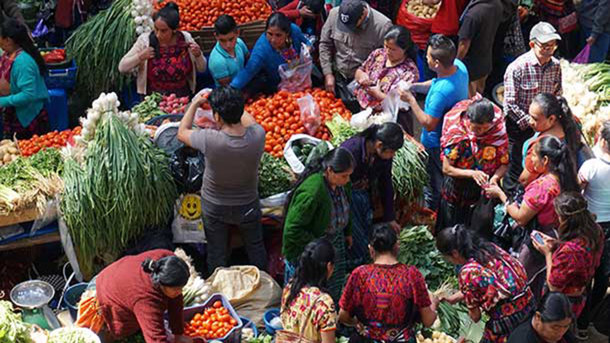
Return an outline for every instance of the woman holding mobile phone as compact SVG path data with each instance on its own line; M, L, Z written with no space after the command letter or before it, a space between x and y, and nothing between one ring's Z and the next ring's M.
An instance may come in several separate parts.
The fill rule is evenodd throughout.
M546 288L550 291L563 293L569 297L575 317L579 316L584 308L586 300L586 288L591 281L600 262L604 239L604 233L595 221L595 217L587 208L587 202L579 192L566 192L559 195L554 202L554 206L560 221L557 240L535 230L532 234L532 242L535 248L545 256L546 266Z
M559 220L553 202L560 193L579 190L576 174L572 161L568 156L568 147L557 137L549 135L541 138L536 144L533 150L532 157L533 166L540 175L525 188L523 199L520 203L512 202L498 185L491 185L484 190L488 196L498 198L505 204L507 214L515 220L519 226L531 228L533 225L538 230L550 237L556 237L555 230L559 225ZM527 271L528 278L533 292L537 299L541 298L544 279L541 271L545 264L544 258L537 253L531 244L523 244L519 254L519 259Z

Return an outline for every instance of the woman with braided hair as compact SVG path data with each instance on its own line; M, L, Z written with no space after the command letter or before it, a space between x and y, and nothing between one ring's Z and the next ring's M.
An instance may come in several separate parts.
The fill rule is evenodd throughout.
M604 239L604 233L595 221L595 216L587 209L587 202L579 192L566 192L561 194L555 199L554 206L559 218L558 238L556 239L535 231L531 235L539 235L540 239L532 239L534 247L545 256L546 266L546 285L549 291L561 292L569 297L574 315L579 316L584 308L586 299L586 288L591 281L600 262Z
M481 343L506 343L509 335L520 323L528 317L534 307L533 295L527 283L527 277L524 267L516 259L500 248L471 232L462 224L443 229L436 237L436 247L446 260L455 265L459 266L458 279L459 291L451 296L439 299L451 303L464 302L469 311L469 315L474 322L479 322L483 311L489 316Z
M323 237L307 244L299 259L294 276L284 289L282 299L281 314L280 318L284 329L297 334L301 334L307 339L315 342L330 343L335 343L335 334L337 317L333 298L326 292L326 287L334 269L335 252L331 243Z
M79 303L77 326L89 328L102 337L102 342L110 342L130 336L141 330L146 343L169 343L164 323L164 314L168 313L169 325L177 343L191 343L192 339L183 335L184 327L182 288L186 285L190 275L187 263L168 250L157 249L137 255L124 257L103 269L89 284Z
M549 135L541 138L535 145L531 157L533 170L538 174L537 178L526 186L521 204L511 201L501 188L495 185L491 185L485 190L488 196L498 198L505 204L507 214L514 219L519 226L530 229L534 228L550 237L556 237L555 231L559 224L559 220L552 202L561 192L578 191L579 187L573 162L569 155L569 150L566 144L555 136ZM535 297L541 298L544 279L541 270L545 264L544 258L536 251L532 245L527 242L523 244L519 254L519 259L527 271L528 279Z

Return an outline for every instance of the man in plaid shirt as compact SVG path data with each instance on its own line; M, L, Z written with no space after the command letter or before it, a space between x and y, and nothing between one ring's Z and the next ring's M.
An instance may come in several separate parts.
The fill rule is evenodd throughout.
M518 179L522 171L522 148L525 141L532 136L534 132L530 126L529 106L536 95L544 92L561 95L561 71L559 62L553 55L557 47L557 43L561 38L552 25L545 22L540 22L531 29L530 36L530 46L531 50L522 55L509 65L504 76L504 113L506 117L508 137L511 147L509 168L503 183L508 193L514 192L518 185Z

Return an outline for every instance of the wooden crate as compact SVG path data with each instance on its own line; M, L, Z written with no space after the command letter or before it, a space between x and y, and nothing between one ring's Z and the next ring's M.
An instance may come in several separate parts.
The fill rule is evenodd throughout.
M240 38L245 42L249 49L252 49L258 39L265 30L265 21L261 20L252 22L240 25ZM205 54L209 54L215 46L216 42L214 35L214 27L205 27L198 31L191 31L189 32Z
M35 207L30 207L32 208L28 208L10 213L9 215L4 216L0 216L0 227L2 227L17 224L36 220L36 219L42 215L39 210Z

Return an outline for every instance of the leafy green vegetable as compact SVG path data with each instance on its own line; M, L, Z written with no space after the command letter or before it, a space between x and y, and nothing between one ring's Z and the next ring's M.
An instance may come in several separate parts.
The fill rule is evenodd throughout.
M12 303L8 301L0 300L0 343L29 343L30 341L29 334L30 326L21 320L21 315L14 312Z
M60 204L64 219L73 240L81 270L86 279L90 277L105 265L115 261L126 247L129 241L135 238L147 229L165 227L170 219L176 195L176 189L169 168L169 158L163 151L155 147L147 136L140 136L130 129L114 114L103 118L97 127L94 140L90 142L82 166L73 159L67 159L64 166L65 189Z
M339 115L335 115L331 120L326 122L325 124L329 130L332 136L332 140L331 142L334 146L338 146L345 141L353 136L359 132L350 126L350 123L345 119Z
M399 262L416 266L424 277L429 288L433 290L439 288L446 280L455 278L455 274L453 266L446 262L436 248L434 238L428 230L427 226L414 226L412 227L406 227L401 231L399 239L400 249L398 258Z
M258 174L259 178L259 182L258 189L260 198L263 199L272 195L285 192L291 189L293 177L290 172L290 168L286 161L282 158L276 158L267 153L263 153L261 160Z

